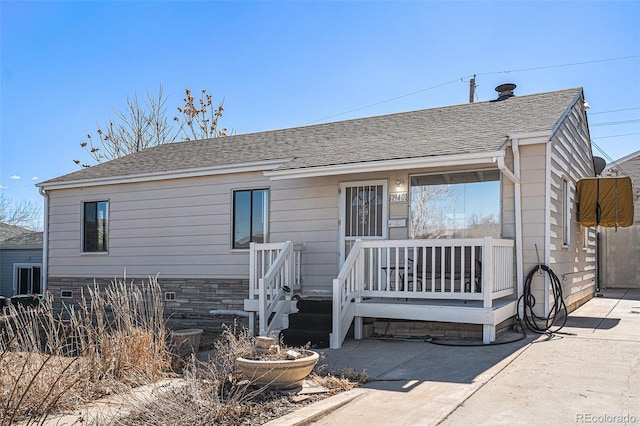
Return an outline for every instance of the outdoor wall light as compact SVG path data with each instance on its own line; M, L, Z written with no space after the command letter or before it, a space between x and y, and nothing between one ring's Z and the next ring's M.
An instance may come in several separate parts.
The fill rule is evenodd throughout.
M397 188L401 188L403 186L404 182L402 179L397 179L395 182Z

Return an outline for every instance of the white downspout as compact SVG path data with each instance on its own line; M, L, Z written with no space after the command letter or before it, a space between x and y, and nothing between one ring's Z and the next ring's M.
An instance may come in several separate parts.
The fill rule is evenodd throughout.
M514 157L514 172L517 178L517 182L515 182L515 220L516 232L516 267L517 293L518 299L522 296L524 284L523 255L522 230L522 207L521 184L521 169L520 160L519 143L517 138L512 138L512 149ZM523 318L523 312L518 312L520 318Z
M509 170L504 161L504 157L498 157L497 162L498 168L514 183L515 213L515 235L516 257L516 271L517 297L520 298L523 293L523 258L522 235L522 216L520 162L520 157L518 139L513 137L512 142L512 148L514 159L514 171ZM523 312L518 312L522 319Z
M40 195L44 197L44 213L43 236L43 243L42 266L42 292L44 298L46 295L48 284L48 235L49 207L49 196L45 189L40 186L39 191Z

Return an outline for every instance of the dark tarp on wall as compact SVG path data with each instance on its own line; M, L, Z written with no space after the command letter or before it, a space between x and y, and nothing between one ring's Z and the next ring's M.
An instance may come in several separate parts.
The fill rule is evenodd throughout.
M602 178L587 178L579 180L577 184L578 200L578 222L585 227L599 226L608 227L627 227L633 225L634 215L632 180L628 177L604 177Z

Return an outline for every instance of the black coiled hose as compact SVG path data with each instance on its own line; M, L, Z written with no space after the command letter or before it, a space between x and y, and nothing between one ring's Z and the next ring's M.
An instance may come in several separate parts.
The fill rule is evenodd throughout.
M552 269L545 265L536 265L527 275L524 285L523 294L518 301L518 307L520 307L520 302L524 303L523 315L522 319L528 329L535 333L551 335L559 332L565 326L567 319L567 308L563 298L563 294L561 282ZM540 269L549 275L553 294L553 302L548 317L536 315L533 310L536 302L534 297L531 292L531 285L533 277Z

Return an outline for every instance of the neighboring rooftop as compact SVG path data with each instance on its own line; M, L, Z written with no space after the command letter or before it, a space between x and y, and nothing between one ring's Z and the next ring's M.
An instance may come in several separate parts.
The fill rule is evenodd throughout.
M43 182L40 186L56 183L105 178L123 177L148 173L168 172L282 159L288 159L276 170L306 169L314 167L459 154L488 152L504 149L507 134L553 130L565 112L582 93L581 87L559 91L511 97L503 100L473 103L293 128L162 145Z
M0 222L0 245L5 246L12 245L10 246L27 245L42 245L43 239L43 233L26 228Z

